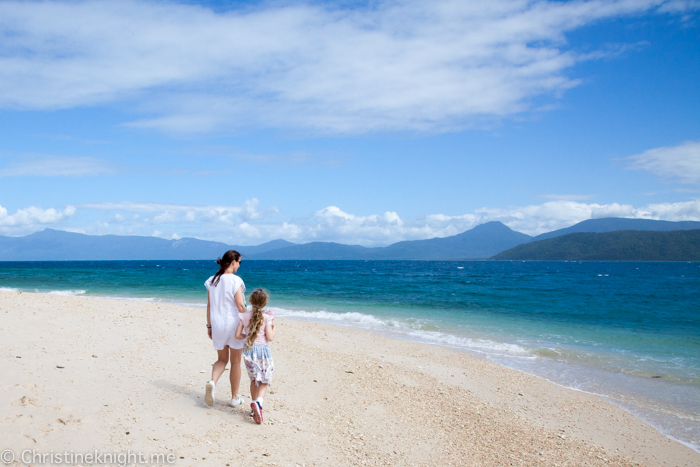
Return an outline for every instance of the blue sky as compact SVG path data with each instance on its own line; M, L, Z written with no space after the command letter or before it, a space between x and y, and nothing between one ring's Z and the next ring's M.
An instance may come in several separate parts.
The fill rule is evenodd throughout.
M281 238L295 242L324 241L372 245L455 234L491 220L499 220L514 229L533 235L596 217L616 216L672 220L700 220L700 4L697 0L547 1L492 0L467 2L440 0L373 2L5 2L0 5L0 235L18 236L49 228L93 234L152 235L170 239L188 236L245 245Z

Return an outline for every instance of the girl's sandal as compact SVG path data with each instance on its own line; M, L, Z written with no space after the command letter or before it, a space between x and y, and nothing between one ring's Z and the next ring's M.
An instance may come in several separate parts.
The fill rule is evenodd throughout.
M262 409L256 402L252 402L254 403L251 403L251 407L253 410L253 417L256 424L262 424L263 420Z

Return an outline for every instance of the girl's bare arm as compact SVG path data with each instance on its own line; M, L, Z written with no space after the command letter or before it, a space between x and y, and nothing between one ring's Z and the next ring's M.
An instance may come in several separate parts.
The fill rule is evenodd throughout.
M268 323L265 327L265 335L268 341L272 342L275 336L275 328L274 324L271 323L273 322L268 322Z
M239 322L238 326L235 333L235 338L238 339L242 339L246 336L243 335L243 323L241 322Z

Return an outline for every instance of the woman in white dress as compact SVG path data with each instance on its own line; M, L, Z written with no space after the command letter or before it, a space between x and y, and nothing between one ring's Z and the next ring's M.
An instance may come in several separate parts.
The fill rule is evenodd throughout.
M229 361L231 362L230 373L230 378L232 397L230 405L235 407L244 403L238 393L241 377L241 360L245 339L235 339L235 333L240 321L239 314L247 312L244 299L245 285L242 279L235 274L240 266L241 255L233 250L229 250L216 262L220 266L219 271L204 283L208 291L207 318L207 327L208 333L218 354L218 360L213 364L212 373L212 379L206 383L205 392L205 402L210 406L214 406L216 384L223 373Z

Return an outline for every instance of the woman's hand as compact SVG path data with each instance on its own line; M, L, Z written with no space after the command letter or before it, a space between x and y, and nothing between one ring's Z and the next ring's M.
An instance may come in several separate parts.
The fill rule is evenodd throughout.
M208 337L213 340L212 335L212 328L210 327L208 327L207 330Z

